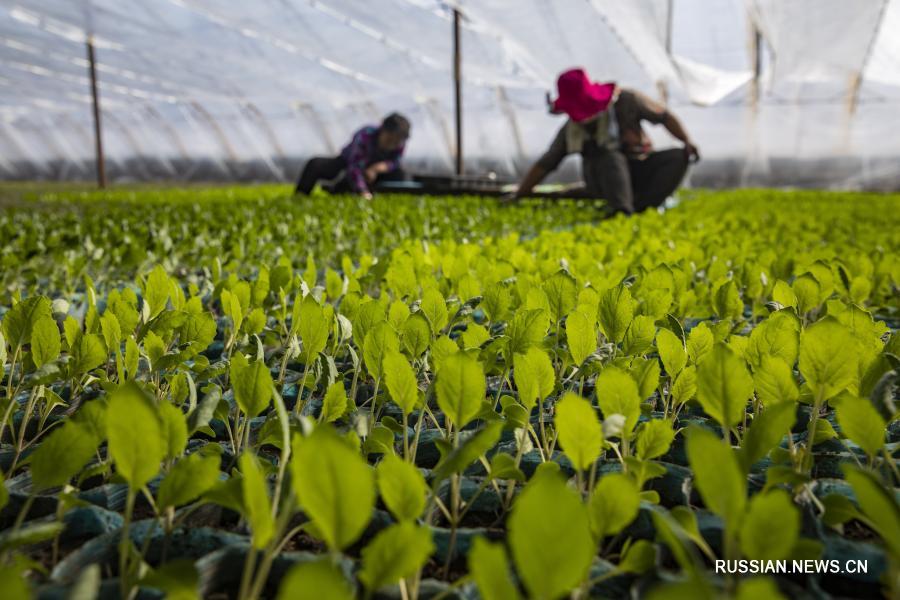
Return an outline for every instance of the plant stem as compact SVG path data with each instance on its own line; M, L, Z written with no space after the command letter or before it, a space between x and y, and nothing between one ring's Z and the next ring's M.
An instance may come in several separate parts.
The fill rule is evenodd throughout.
M129 560L130 554L129 550L131 542L130 537L130 526L133 514L133 510L136 497L136 491L129 485L127 495L120 543L119 548L119 568L120 590L122 598L128 598L130 591L129 578Z

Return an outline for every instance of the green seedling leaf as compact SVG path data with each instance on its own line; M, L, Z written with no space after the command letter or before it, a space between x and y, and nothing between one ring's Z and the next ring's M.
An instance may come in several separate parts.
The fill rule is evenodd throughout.
M722 343L715 345L710 353L697 368L697 398L705 412L726 428L732 427L742 420L747 401L753 395L753 381L745 362L733 351Z
M338 566L332 563L331 559L326 558L308 562L301 562L291 568L281 582L277 598L279 600L352 600L355 596L353 588Z
M656 334L657 330L654 317L645 315L635 316L628 329L623 340L623 350L626 355L642 355L648 352L652 347Z
M239 459L239 464L242 476L241 480L244 510L243 515L247 520L251 530L253 546L258 549L262 549L268 544L275 532L275 526L271 503L264 474L255 455L249 452L244 452Z
M824 401L849 388L853 392L858 376L858 366L856 361L848 360L847 352L857 346L851 331L833 317L826 317L812 325L802 332L800 338L799 369L814 396L818 396Z
M177 559L168 561L141 579L141 586L151 587L165 592L167 600L196 600L199 596L199 575L196 567L190 559Z
M770 406L780 403L788 403L792 404L800 398L800 392L790 366L780 358L772 356L763 356L753 375L754 385L759 399L764 405Z
M187 422L182 410L172 404L164 401L159 404L159 413L162 420L164 438L167 450L166 455L167 458L173 458L179 456L184 450L187 444L188 438Z
M603 444L603 436L602 427L595 411L588 400L568 391L557 404L554 420L561 447L576 469L583 471L587 470L600 456Z
M512 480L520 482L524 482L526 478L523 472L516 465L514 457L506 453L498 452L491 457L490 477L493 479L504 480Z
M308 438L295 437L290 465L293 473L292 482L301 507L310 517L326 543L334 550L341 550L355 541L362 533L371 518L376 496L374 471L353 448L328 425L323 425L316 428Z
M871 457L877 455L884 446L887 424L871 402L865 399L850 396L842 399L836 410L838 424L843 435L858 445Z
M383 375L382 369L384 358L392 352L399 352L399 341L395 332L391 325L386 322L380 322L373 327L366 335L363 346L363 356L367 370L373 378L380 379Z
M162 266L158 265L149 273L144 288L144 300L147 304L149 308L149 314L148 321L160 314L166 307L171 291L171 286L169 278Z
M392 400L398 405L405 414L409 414L414 410L419 398L419 392L414 371L403 354L396 351L390 351L384 356L383 368L385 383Z
M583 313L576 309L567 315L565 328L568 346L575 365L580 366L590 356L597 350L597 333L594 321Z
M739 579L737 589L735 596L735 600L756 600L763 598L770 600L787 600L787 597L782 594L774 580L766 577L754 577L747 579Z
M73 377L81 375L98 367L105 363L107 359L107 355L104 342L100 336L96 334L84 334L79 336L74 346L70 351L71 356L71 360L68 367Z
M753 465L764 457L788 435L796 420L796 406L792 403L780 403L767 408L756 418L746 432L743 444L739 452L739 456L743 470L746 474Z
M466 426L480 411L482 401L485 397L486 383L482 366L474 359L462 353L456 353L445 358L438 372L435 386L438 404L440 408L459 431Z
M706 506L725 521L726 528L736 531L740 524L746 504L746 480L732 449L708 430L693 426L687 432L687 453L690 465L694 472L694 482Z
M822 505L826 509L822 519L825 524L831 527L836 527L854 519L864 520L864 518L852 501L846 496L836 493L832 493L821 499Z
M507 556L503 545L499 543L492 543L481 537L475 537L468 558L469 570L476 583L480 595L483 600L517 600L522 597L511 578Z
M30 522L23 525L18 528L13 528L0 532L0 551L6 552L18 548L31 545L50 540L60 534L65 526L62 522Z
M616 343L621 342L634 317L634 302L628 288L622 284L608 289L601 293L598 306L598 320L601 330L609 341Z
M524 354L514 356L514 377L518 391L520 402L529 410L534 406L536 401L542 401L552 393L556 380L552 364L548 355L542 350L536 347L532 347Z
M416 467L396 456L390 455L385 457L376 468L378 488L385 505L398 521L412 521L418 518L425 509L426 503L427 486L422 475Z
M656 565L656 548L654 544L646 540L639 540L627 546L617 567L621 571L627 573L642 574L651 570Z
M688 355L684 345L679 337L667 329L661 329L657 332L656 339L656 343L659 354L668 375L673 379L680 373L687 363Z
M132 489L139 489L156 475L167 451L163 423L158 411L152 400L135 384L129 382L111 393L106 418L108 452L116 466L117 472L128 482Z
M756 494L751 500L740 531L740 545L744 556L753 560L779 560L789 558L798 538L800 530L800 516L789 495L784 490L777 489L764 493Z
M421 311L411 314L402 327L400 336L402 349L412 358L418 358L427 350L431 343L432 337L432 331L427 317Z
M598 404L605 419L609 419L612 415L620 414L626 419L623 427L624 435L630 435L634 428L640 415L640 398L637 384L632 376L616 367L607 366L597 378L595 386Z
M526 353L531 347L539 345L543 340L547 332L548 322L546 314L543 309L517 310L507 328L506 334L508 341L508 357Z
M848 465L844 465L845 478L852 487L861 510L867 521L882 539L894 560L900 559L900 508L892 491L888 491L872 474Z
M58 358L61 347L61 339L59 330L55 321L51 317L43 316L37 320L32 329L31 346L32 359L36 367L38 368Z
M233 387L235 401L246 416L251 418L260 414L268 407L272 397L272 391L273 381L268 368L264 362L260 360L247 363L239 353L232 358L230 369L230 376Z
M493 421L467 439L458 447L450 451L441 461L434 470L432 474L432 486L435 490L438 484L452 475L461 472L476 460L495 446L500 437L503 427L503 421Z
M2 327L3 336L13 350L31 342L32 334L34 326L44 319L52 319L51 301L43 296L33 296L17 303L3 316Z
M673 441L675 436L675 432L670 421L653 419L647 422L642 425L638 432L637 439L637 456L643 460L649 460L661 456L667 452Z
M686 346L688 351L689 357L694 364L698 365L703 359L713 348L715 341L714 337L706 322L703 322L692 329L688 337Z
M630 476L620 473L614 473L603 476L594 489L590 501L591 529L596 540L600 540L606 536L618 534L637 517L640 503L640 491L636 483Z
M596 547L590 533L590 523L587 511L578 493L567 486L560 474L551 470L541 469L531 479L515 502L508 520L508 541L519 576L533 598L557 598L575 589L586 577Z
M323 351L327 343L331 325L329 316L326 311L311 295L307 295L303 300L299 312L300 320L298 330L303 347L304 355L308 361Z
M331 423L341 418L348 411L348 400L343 381L336 381L327 388L323 401L321 417L323 422Z
M181 506L197 499L213 487L219 481L219 473L220 457L216 454L203 455L198 452L185 457L178 461L163 479L157 497L157 504L162 508Z
M35 491L38 492L63 485L76 475L92 459L100 441L89 428L70 420L49 433L30 457L31 476Z
M430 530L407 521L392 525L378 533L375 537L362 551L362 568L359 574L359 579L370 593L407 577L411 577L424 566L434 549Z

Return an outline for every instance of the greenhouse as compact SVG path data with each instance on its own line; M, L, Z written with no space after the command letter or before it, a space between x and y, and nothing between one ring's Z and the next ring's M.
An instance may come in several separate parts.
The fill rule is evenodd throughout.
M0 0L0 599L441 599L898 598L900 583L900 0L254 0Z

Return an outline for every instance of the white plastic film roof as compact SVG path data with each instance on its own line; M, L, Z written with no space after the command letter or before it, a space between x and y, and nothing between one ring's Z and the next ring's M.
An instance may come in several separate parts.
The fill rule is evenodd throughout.
M727 164L743 183L791 169L797 160L819 165L805 179L817 184L880 185L894 174L900 151L900 137L895 133L900 97L900 0L460 0L453 3L427 0L0 0L0 176L11 178L92 178L94 153L90 87L85 41L94 38L108 169L118 178L295 178L300 158L337 152L357 127L398 109L414 122L407 157L419 170L451 170L454 156L452 10L462 12L463 150L469 172L516 175L547 146L562 120L547 114L544 98L561 70L582 65L596 80L614 80L667 102L700 146L708 175ZM758 79L754 79L753 27L763 35ZM658 127L651 132L661 147L673 142Z

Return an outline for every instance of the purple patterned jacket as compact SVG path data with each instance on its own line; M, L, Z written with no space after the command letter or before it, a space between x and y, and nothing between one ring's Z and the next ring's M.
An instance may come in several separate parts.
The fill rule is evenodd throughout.
M387 152L378 148L377 138L380 127L369 125L358 130L354 135L350 143L342 149L341 156L347 163L347 175L353 189L359 194L368 191L368 184L365 177L365 169L372 164L383 161L389 164L389 171L393 171L399 168L400 159L405 149L405 145L393 151Z

